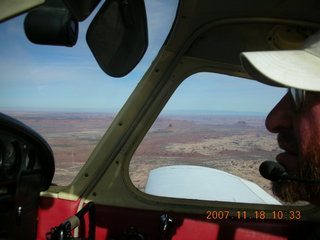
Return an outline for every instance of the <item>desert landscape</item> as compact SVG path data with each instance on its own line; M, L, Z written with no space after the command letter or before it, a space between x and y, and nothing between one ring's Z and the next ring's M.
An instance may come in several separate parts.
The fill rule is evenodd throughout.
M160 115L149 131L133 156L130 166L130 176L133 183L139 190L144 191L149 171L158 167L174 165L194 165L215 168L241 177L256 183L270 193L270 182L260 176L258 169L262 161L273 160L279 151L274 134L267 132L264 125L265 116L240 114L209 113L204 114L194 113L171 113ZM10 112L9 114L30 126L38 132L48 141L54 152L56 163L56 171L53 182L60 185L66 185L70 183L82 166L99 140L103 135L114 118L115 113L86 113L20 112Z
M138 148L131 162L130 169L130 175L132 180L136 187L143 191L148 177L148 172L153 169L164 166L177 165L194 165L215 168L246 179L256 183L265 190L270 193L270 182L260 176L258 169L262 162L268 160L273 160L280 151L277 145L276 136L268 132L265 128L264 124L265 116L225 115L219 115L215 116L211 115L163 115L158 118Z
M80 113L48 112L7 112L7 114L21 121L29 126L39 133L49 144L53 150L55 161L55 173L53 181L54 184L63 185L69 185L73 179L88 158L90 154L109 126L114 118L115 114L113 113Z

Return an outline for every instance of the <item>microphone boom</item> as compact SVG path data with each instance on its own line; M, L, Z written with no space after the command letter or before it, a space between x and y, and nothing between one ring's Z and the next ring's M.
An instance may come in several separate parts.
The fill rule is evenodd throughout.
M276 162L272 161L265 161L260 165L259 170L261 175L265 178L269 180L274 181L289 180L304 183L309 183L311 184L320 183L320 179L307 179L291 176L286 172L285 168Z

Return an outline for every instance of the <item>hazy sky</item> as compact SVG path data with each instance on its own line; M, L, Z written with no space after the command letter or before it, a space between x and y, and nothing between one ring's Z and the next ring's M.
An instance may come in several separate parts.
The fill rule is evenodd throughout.
M109 77L100 69L92 55L85 41L85 32L88 26L88 20L80 24L80 30L78 42L73 48L35 45L29 42L24 34L23 27L24 15L0 24L0 51L1 55L0 64L0 110L15 109L43 109L80 111L85 110L97 111L109 109L119 109L125 102L156 55L168 33L176 11L176 0L145 0L148 16L149 46L146 54L135 70L123 78L115 78ZM203 73L189 78L179 87L167 106L167 110L216 110L235 111L268 112L281 97L286 90L265 86L257 82L215 74Z

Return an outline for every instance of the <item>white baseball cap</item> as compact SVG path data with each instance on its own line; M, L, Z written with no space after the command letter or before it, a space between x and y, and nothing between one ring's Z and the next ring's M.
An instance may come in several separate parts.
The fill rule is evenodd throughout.
M297 50L283 50L269 51L247 52L241 53L240 58L242 65L249 75L251 76L256 80L266 84L274 86L289 87L313 91L320 91L320 31L309 37L301 48Z

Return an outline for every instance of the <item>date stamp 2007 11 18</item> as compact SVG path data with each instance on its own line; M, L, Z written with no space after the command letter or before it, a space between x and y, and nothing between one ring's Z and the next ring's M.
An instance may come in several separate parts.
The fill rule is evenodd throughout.
M227 211L229 210L221 211L209 210L207 211L206 212L206 219L209 220L235 219L243 220L250 219L262 220L264 219L285 220L298 220L302 218L301 211L297 210L284 211L280 210L267 211L265 210L256 210L251 212L243 210L241 211Z

